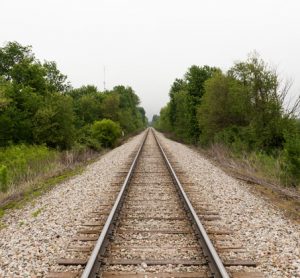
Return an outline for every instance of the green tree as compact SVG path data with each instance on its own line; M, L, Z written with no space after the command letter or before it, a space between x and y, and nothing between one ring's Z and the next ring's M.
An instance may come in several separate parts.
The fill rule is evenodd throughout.
M172 86L169 94L170 96L170 112L169 114L170 118L169 120L174 132L182 139L186 141L195 143L198 141L200 134L200 130L198 121L196 113L197 107L201 102L202 97L204 94L204 85L205 81L211 77L213 73L219 69L213 67L205 66L201 67L193 65L189 68L184 77L184 79L176 79ZM178 99L185 101L182 104ZM182 115L184 115L185 119L181 119ZM184 106L184 112L182 111Z
M51 147L58 147L61 149L66 149L71 147L75 139L74 136L74 126L73 122L74 118L72 102L72 98L57 93L53 94L46 98L43 106L39 108L37 112L34 117L34 124L33 131L34 141L39 144L45 143Z
M50 92L66 92L70 90L72 88L70 84L67 80L67 76L63 74L58 70L56 62L52 61L48 61L44 62L43 67L45 70L45 78L47 83L47 87Z
M109 119L102 119L102 120L94 122L94 123L91 128L93 138L100 142L102 146L107 147L113 147L115 144L117 140L121 135L121 129L119 124Z
M229 70L228 74L232 77L241 82L244 86L248 88L250 92L250 97L251 109L247 110L251 118L250 126L251 132L255 138L255 146L252 148L258 148L270 152L277 148L283 148L284 142L284 132L283 108L284 94L280 90L280 83L276 71L270 69L268 65L255 53L250 55L246 61L237 63Z
M171 132L172 130L172 126L170 120L170 103L167 104L167 105L160 110L160 115L153 115L152 124L155 128L162 131Z
M201 142L206 144L214 139L216 134L225 129L230 129L237 126L243 127L248 126L250 122L249 113L251 106L250 96L248 88L244 86L241 82L229 76L225 75L219 71L214 74L212 78L208 79L205 83L205 93L202 99L201 105L198 106L198 122L202 131L200 139Z
M109 92L104 94L104 98L101 104L101 108L102 114L104 118L110 119L114 121L119 121L120 115L120 98L118 94L113 92Z
M7 81L12 79L11 71L13 70L14 66L24 61L25 60L29 62L29 63L34 61L34 56L32 53L31 46L23 46L20 44L16 42L9 42L2 48L0 48L0 75L4 77Z

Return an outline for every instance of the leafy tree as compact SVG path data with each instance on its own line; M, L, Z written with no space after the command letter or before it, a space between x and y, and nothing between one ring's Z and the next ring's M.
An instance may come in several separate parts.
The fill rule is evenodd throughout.
M139 114L141 117L142 125L143 127L147 126L148 122L146 115L146 112L143 107L137 107L137 109L139 113Z
M249 110L251 106L249 91L242 83L230 76L225 75L219 71L214 74L212 78L208 79L205 83L205 93L202 99L201 105L198 108L198 119L200 127L202 131L200 139L202 143L208 143L214 138L216 134L224 129L231 128L237 126L244 127L248 125L250 121L249 114Z
M144 109L139 106L139 99L131 87L117 86L110 91L103 93L97 90L95 86L88 85L77 89L72 88L65 75L60 72L55 62L47 61L43 63L36 59L30 46L23 46L16 42L9 42L0 49L0 146L6 147L12 144L45 144L50 147L62 149L72 148L76 141L99 150L99 144L93 138L91 130L91 124L104 118L110 119L120 124L125 133L135 132L146 126L147 122Z
M191 104L190 97L191 97L187 92L183 91L181 91L176 94L174 98L174 101L176 105L176 121L174 127L174 131L177 136L186 142L190 143L192 140L190 131L191 125L191 117L190 102Z
M67 80L67 76L63 74L58 70L56 62L52 61L48 61L44 62L43 67L45 70L45 78L47 82L47 87L50 92L66 92L70 90L71 89L71 85L70 84Z
M2 48L0 48L0 75L4 77L7 81L12 79L11 72L13 70L14 66L22 62L23 61L33 62L35 58L34 57L31 50L31 46L23 46L20 44L16 42L9 42Z
M170 121L170 103L167 104L167 105L160 110L160 115L154 115L152 121L152 125L159 130L164 131L170 132L172 131L172 127Z
M120 137L121 133L121 129L119 124L109 119L102 119L102 120L94 122L94 123L91 128L93 138L100 142L102 146L106 147L110 147L114 146L118 138Z
M300 118L292 118L286 121L285 130L285 141L283 150L282 154L282 165L283 171L282 178L285 184L291 184L295 186L300 186L300 173L299 169L300 165Z
M72 100L70 97L66 96L56 93L46 98L43 106L39 108L37 112L34 117L34 121L33 134L35 142L39 144L45 143L51 147L58 147L62 149L70 148L73 144L75 139L74 136L74 128L73 121L74 117L72 104Z
M283 116L283 96L280 91L280 83L277 74L274 70L269 69L268 65L261 59L259 57L255 52L254 54L250 55L247 61L237 63L229 70L228 74L240 82L250 90L250 100L251 107L248 111L251 117L250 128L256 139L256 145L254 147L263 149L267 151L273 151L271 149L282 148L284 143L283 123L284 125Z
M187 141L195 143L198 141L200 134L200 130L199 125L196 114L197 106L201 103L201 99L204 93L204 85L205 81L211 77L213 73L217 71L217 68L206 66L200 67L193 65L188 70L183 79L176 79L172 86L169 94L170 96L170 118L169 120L174 131L178 136ZM183 105L178 99L184 100L185 110L183 114ZM184 119L181 118L184 113Z
M101 104L101 108L102 114L104 118L110 119L114 121L119 121L120 117L120 96L116 93L114 92L104 93L104 98Z
M156 127L154 128L158 128L158 124L160 119L160 116L156 114L155 113L152 117L152 121L151 119L150 125ZM164 108L163 106L162 110ZM161 115L161 112L160 113Z
M100 91L99 93L95 86L87 85L89 86L83 86L79 88L68 91L67 95L71 96L73 100L73 104L75 115L75 126L79 129L88 124L90 124L99 119L103 117L102 108L102 101L104 96Z

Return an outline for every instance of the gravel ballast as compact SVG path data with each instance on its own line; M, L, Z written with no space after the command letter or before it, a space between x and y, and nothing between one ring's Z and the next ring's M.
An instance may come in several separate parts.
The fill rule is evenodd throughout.
M128 162L129 157L136 149L142 139L143 133L133 138L129 141L102 156L97 162L90 164L82 174L58 185L52 190L37 199L20 210L14 210L7 214L1 219L5 226L0 232L0 277L43 277L51 268L55 267L57 258L65 256L66 245L67 245L71 237L75 235L77 228L101 202L105 202L103 196L106 189L108 188L120 169Z
M1 220L7 226L0 231L0 277L44 277L47 272L57 269L57 259L67 257L66 247L72 237L76 236L78 228L85 220L90 218L91 212L107 201L107 193L110 189L110 185L118 176L118 172L123 171L142 139L142 133L121 146L105 154L96 162L88 166L84 173L58 185L52 190L40 197L20 210L14 210L6 214ZM196 151L184 145L165 138L162 134L158 134L160 141L167 152L173 155L172 162L176 162L176 166L184 171L184 175L188 178L188 182L193 183L192 203L204 204L212 210L217 212L222 219L219 225L233 231L234 243L242 244L246 251L244 256L257 262L259 266L254 270L263 272L265 277L280 278L300 278L300 225L286 218L283 213L274 207L267 201L251 193L251 186L236 180L225 173ZM171 267L169 271L175 271Z
M251 185L246 184L235 179L229 176L219 168L215 166L198 152L184 145L165 138L163 135L158 133L158 136L163 146L173 157L178 166L184 171L186 176L195 184L199 191L193 197L193 202L207 202L212 210L218 211L223 223L226 227L234 232L234 240L243 245L247 252L245 254L258 263L258 267L254 270L263 272L266 277L279 278L293 278L300 277L300 225L293 222L285 217L283 212L278 210L265 200L251 193L250 189Z

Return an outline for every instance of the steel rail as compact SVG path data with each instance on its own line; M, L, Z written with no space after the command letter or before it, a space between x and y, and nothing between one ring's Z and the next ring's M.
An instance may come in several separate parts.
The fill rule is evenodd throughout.
M91 255L83 272L81 278L87 278L96 276L96 274L101 264L101 258L104 253L106 248L115 223L114 223L117 217L118 213L121 208L123 201L125 197L125 193L130 182L133 172L135 168L142 149L144 145L149 132L149 129L148 129L133 161L127 175L125 180L118 195L111 211L107 219L100 235L93 250Z
M204 253L207 258L210 269L212 271L213 277L218 278L228 278L230 277L225 268L211 241L208 236L192 205L184 191L183 187L171 165L157 137L155 133L151 127L151 132L153 133L158 146L163 156L165 162L179 193L186 209L194 225L193 225L198 236L199 236L199 240L204 252Z

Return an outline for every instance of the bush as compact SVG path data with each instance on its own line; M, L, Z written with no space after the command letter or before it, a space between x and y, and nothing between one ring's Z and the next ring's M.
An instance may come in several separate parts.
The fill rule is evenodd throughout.
M92 132L91 125L88 124L79 129L76 135L77 139L77 143L83 146L85 146L89 148L94 150L99 151L101 150L101 145L99 141L93 137Z
M107 119L103 119L103 120L94 122L91 128L92 134L92 138L96 139L102 146L107 147L113 147L115 144L117 140L121 135L121 129L119 124L111 120Z
M292 136L292 133L286 140L286 142L284 146L283 165L285 175L283 177L287 183L291 183L292 185L296 186L300 184L300 136L298 135Z

